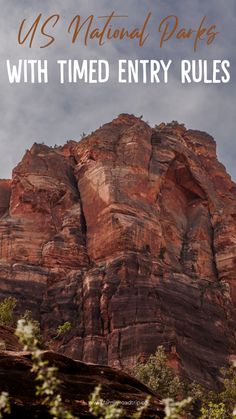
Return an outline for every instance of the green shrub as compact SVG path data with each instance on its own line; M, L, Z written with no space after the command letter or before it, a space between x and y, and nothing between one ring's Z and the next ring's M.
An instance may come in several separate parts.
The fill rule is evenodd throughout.
M201 410L201 415L199 419L227 419L229 416L227 414L225 405L222 403L217 404L212 402L209 402L207 405L202 407Z
M221 369L222 380L223 388L220 392L207 391L203 392L199 399L201 406L201 414L200 419L230 419L234 417L234 413L231 413L234 411L236 402L236 369L234 365L233 365L228 368Z
M72 328L72 327L71 323L67 321L68 322L63 323L63 324L58 326L57 331L57 337L58 337L66 333L66 332L71 330Z
M155 354L149 357L146 363L138 363L134 368L134 373L135 377L152 389L157 392L160 397L165 398L170 398L177 399L183 395L184 390L184 386L181 382L177 374L168 366L167 361L167 357L163 347L159 346Z
M230 368L226 369L221 369L221 373L223 377L223 381L224 389L220 394L220 402L224 404L227 408L227 411L233 412L236 402L236 368L233 364Z
M0 304L0 325L9 326L13 327L15 324L14 310L16 306L17 302L17 300L16 299L12 297L7 297L9 298L5 298Z

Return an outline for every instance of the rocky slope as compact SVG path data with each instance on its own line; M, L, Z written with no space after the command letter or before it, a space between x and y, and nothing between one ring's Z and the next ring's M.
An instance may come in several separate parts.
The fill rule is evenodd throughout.
M61 382L59 390L66 408L81 418L90 418L94 416L89 413L88 399L98 384L102 384L101 397L108 404L118 400L126 413L125 417L130 417L144 402L148 396L151 396L151 403L142 418L164 418L164 407L155 394L143 384L124 373L106 366L87 364L73 360L60 354L49 351L45 351L43 357L49 361L50 365L54 365L58 368L57 377ZM32 365L30 353L23 352L16 338L9 328L0 327L0 338L6 340L7 351L0 350L0 392L5 391L10 394L11 414L7 417L10 419L20 419L18 418L30 419L34 418L41 419L46 419L52 417L48 414L48 410L40 398L35 396L35 376L31 371ZM13 343L18 351L18 352L11 351Z
M45 334L49 340L58 325L70 320L74 328L58 343L58 349L63 353L76 359L123 368L131 367L137 360L153 353L160 343L171 353L177 367L190 378L210 386L214 384L217 368L236 352L235 325L236 285L235 281L236 259L236 187L216 157L216 146L212 137L200 131L188 130L176 123L160 125L153 130L139 118L123 114L79 142L71 141L62 147L52 149L44 145L34 144L14 170L12 181L0 181L0 298L13 294L18 300L18 313L31 308L35 318L39 319Z

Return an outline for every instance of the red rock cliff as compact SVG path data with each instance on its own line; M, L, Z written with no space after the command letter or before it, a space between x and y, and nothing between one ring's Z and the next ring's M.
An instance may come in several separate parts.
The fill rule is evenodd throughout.
M153 353L158 345L162 344L178 358L179 366L189 378L211 385L219 367L235 352L236 260L236 187L221 164L217 161L215 141L209 135L200 131L187 130L177 123L163 124L153 129L140 119L129 115L122 115L105 125L78 143L71 140L63 147L53 149L43 145L34 144L14 170L12 182L0 181L0 297L14 295L18 300L19 313L29 308L40 321L45 334L49 337L59 324L69 320L74 327L60 343L60 351L79 360L126 368L133 365L139 357Z

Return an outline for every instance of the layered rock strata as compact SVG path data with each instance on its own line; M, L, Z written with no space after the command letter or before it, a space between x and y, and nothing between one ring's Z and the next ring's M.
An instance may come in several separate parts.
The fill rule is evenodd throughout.
M216 157L216 144L212 137L201 131L188 130L179 123L161 124L153 129L139 118L123 114L79 142L69 141L64 147L50 148L44 145L34 144L14 170L12 181L0 181L0 297L15 296L18 301L18 313L30 309L38 320L47 339L51 339L58 325L68 321L72 323L72 330L54 343L61 352L76 359L130 369L138 360L154 352L159 344L177 358L179 367L188 377L209 386L213 386L217 371L236 350L235 327L236 284L235 280L236 260L236 187Z
M153 399L143 415L144 419L152 418L159 419L164 417L164 407L155 394L151 392L148 388L136 380L124 373L106 366L90 365L80 362L52 352L45 352L43 357L58 368L57 377L62 383L58 390L61 395L65 408L82 418L91 418L95 417L89 411L88 399L98 385L102 385L101 396L105 403L108 405L118 400L125 413L126 419L130 418L145 401L148 396ZM0 352L0 390L7 391L10 395L11 413L8 417L10 419L20 419L18 418L30 419L34 418L41 419L50 419L51 417L48 412L48 408L43 402L41 398L35 396L35 378L31 371L32 365L30 354L22 352Z

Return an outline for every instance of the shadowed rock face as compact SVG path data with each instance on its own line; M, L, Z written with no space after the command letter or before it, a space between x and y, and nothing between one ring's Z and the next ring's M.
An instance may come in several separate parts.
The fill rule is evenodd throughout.
M130 418L144 402L148 396L153 397L150 405L142 416L144 419L153 418L160 419L164 417L164 408L163 404L153 392L137 380L120 371L111 368L107 366L87 364L77 361L56 353L47 351L42 356L58 369L57 376L61 382L59 389L64 404L67 409L82 418L90 418L95 417L89 412L88 399L98 384L102 384L101 396L107 404L115 401L119 401L125 412L125 417ZM10 419L20 419L18 418L30 419L34 418L41 419L48 419L52 417L48 412L48 408L42 403L42 399L35 396L35 375L31 372L32 364L30 354L25 352L14 352L6 351L0 353L0 391L6 391L10 394L11 414L7 417Z
M64 147L53 149L36 143L14 170L12 182L0 183L1 212L0 227L0 296L14 295L19 301L18 310L31 309L35 317L40 320L44 332L48 339L59 324L69 320L74 327L63 339L54 342L54 346L66 355L88 362L101 363L122 368L132 367L140 356L144 357L155 351L157 346L162 344L176 357L179 367L188 377L212 387L218 370L236 350L235 325L236 285L235 281L236 259L236 187L221 164L217 161L215 142L208 134L198 131L187 130L177 123L163 124L153 129L137 117L123 114L78 143L70 140Z

